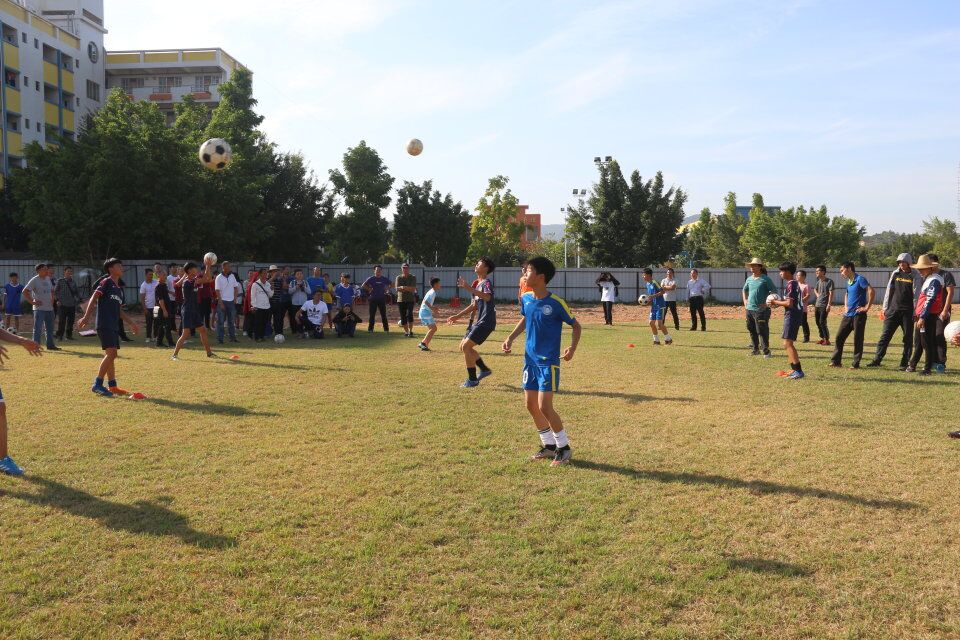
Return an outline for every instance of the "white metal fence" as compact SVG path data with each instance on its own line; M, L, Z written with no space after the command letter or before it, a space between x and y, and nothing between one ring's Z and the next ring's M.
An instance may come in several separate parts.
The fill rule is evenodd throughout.
M598 302L600 296L595 281L602 269L559 269L549 288L558 295L571 302ZM741 304L741 289L750 270L742 269L699 269L700 278L711 285L709 300L730 304ZM433 267L411 264L411 273L416 276L421 295L429 285L430 278L437 277L441 279L441 290L438 297L448 299L458 295L456 284L458 276L470 281L475 277L470 267ZM181 265L184 261L164 260L132 260L124 262L125 268L124 282L126 298L129 304L135 304L138 297L138 289L146 268L152 268L156 261L166 265L173 262ZM373 274L373 265L353 265L305 263L301 264L287 263L292 269L303 268L307 277L316 265L332 276L334 283L338 282L340 273L351 275L351 281L358 284ZM620 283L618 300L629 303L636 300L642 291L642 269L603 269L612 273ZM496 299L506 301L516 300L520 267L502 267L496 269L492 277ZM60 277L65 266L72 266L82 295L86 297L102 269L96 266L82 265L57 265L54 270L55 276ZM35 262L2 260L0 264L0 273L5 283L9 272L18 272L22 283L26 283L34 274ZM865 268L858 270L876 290L877 302L882 300L890 273L893 269ZM234 272L240 280L245 279L249 270L271 264L266 261L257 263L243 262L232 263ZM828 275L836 284L834 303L842 303L845 283L837 269L831 269ZM676 277L679 287L677 300L684 301L688 298L684 286L689 278L689 270L678 270ZM383 275L392 279L401 272L399 264L383 264ZM665 269L656 269L654 277L658 282L665 277ZM776 285L782 286L781 280L774 269L769 274ZM815 281L814 268L806 268L809 284Z

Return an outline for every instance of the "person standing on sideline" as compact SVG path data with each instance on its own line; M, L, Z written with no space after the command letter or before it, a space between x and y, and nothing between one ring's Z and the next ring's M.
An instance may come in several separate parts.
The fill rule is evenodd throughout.
M258 272L257 278L252 284L250 290L250 296L251 308L254 314L252 332L251 336L257 342L262 342L266 333L267 325L271 316L273 296L272 284L268 281L269 270L261 268Z
M620 282L615 278L611 272L602 272L595 282L600 291L601 297L601 301L606 325L613 326L612 315L612 307L618 296L618 289Z
M20 318L22 314L22 301L24 286L19 280L18 273L12 272L8 276L9 280L4 287L4 325L16 336L20 330Z
M322 293L322 299L327 305L328 311L332 311L333 307L333 303L326 300L327 287L330 283L327 275L321 273L320 267L314 267L310 276L306 278L307 284L309 285L311 294L319 289ZM324 321L329 323L333 315L328 313L328 317ZM329 325L332 327L332 323Z
M243 320L243 335L252 339L254 336L254 310L251 303L252 297L252 288L258 278L258 272L254 269L249 269L247 278L243 284L244 293L242 306Z
M175 343L171 334L172 310L173 306L170 300L165 271L161 265L157 265L155 272L157 284L155 292L156 304L154 322L154 329L156 336L156 347L163 347L165 338L167 348L172 348Z
M375 315L379 310L384 332L389 332L389 327L387 319L386 302L386 298L387 292L391 284L390 280L382 275L383 272L381 264L374 267L374 275L368 278L362 285L363 290L367 292L369 303L369 313L368 332L374 332Z
M269 269L269 274L272 293L271 300L271 312L274 335L281 335L283 332L285 314L286 310L285 303L288 283L277 265L271 265Z
M935 324L946 303L946 290L944 278L936 271L937 263L932 260L929 254L921 255L916 264L912 265L919 273L923 280L915 309L916 325L914 337L914 353L909 367L904 370L914 373L922 352L925 356L925 365L919 375L929 376L933 368L937 363L938 354Z
M767 303L767 296L776 293L776 288L773 282L765 272L763 262L758 258L754 258L746 265L751 271L751 276L747 278L742 290L742 298L746 311L746 324L752 343L751 355L756 356L762 353L764 358L770 359L771 355L769 348L769 322L771 314L771 308Z
M666 272L666 277L662 279L660 285L663 292L663 299L665 303L665 316L667 311L671 312L676 332L680 330L679 318L677 308L677 301L676 297L677 285L675 279L675 273L673 268L668 268Z
M91 391L103 397L112 397L116 395L129 395L127 391L118 386L115 368L115 363L120 345L119 329L123 320L127 321L135 335L139 333L139 328L133 319L122 310L124 299L124 291L120 283L123 270L122 262L116 258L110 258L104 262L103 268L107 275L102 278L87 303L85 313L78 323L78 328L83 329L89 322L96 305L96 329L104 355ZM103 386L106 379L108 386Z
M795 344L801 324L804 320L806 304L800 282L795 279L796 267L795 263L784 263L779 266L780 276L784 282L784 295L782 300L770 300L769 307L783 307L785 311L782 337L785 350L792 370L789 374L783 371L778 374L793 381L805 378Z
M168 320L171 331L176 332L180 330L177 323L177 318L180 314L180 308L182 304L182 290L177 284L179 277L179 268L177 264L172 263L168 265L167 278L168 291L171 303L171 315Z
M12 476L22 476L24 472L9 455L8 446L8 431L5 400L0 389L0 473ZM38 343L15 335L5 329L0 329L0 366L9 355L2 343L16 344L23 347L33 356L41 356L42 352Z
M155 292L157 287L157 283L154 279L154 270L148 267L145 271L145 279L141 284L139 290L139 297L142 310L145 318L146 334L145 342L149 343L153 341L154 319L154 308L156 305L156 297Z
M356 291L353 285L350 281L350 275L346 273L340 273L340 281L336 286L334 290L334 299L341 310L346 305L350 305L352 309Z
M430 287L424 296L419 311L418 316L421 323L428 328L425 338L417 345L423 351L430 351L429 345L438 328L433 314L438 308L435 301L438 292L441 286L441 282L440 278L435 277L430 280Z
M289 284L289 290L291 306L288 309L288 316L292 334L305 333L306 329L300 330L298 318L302 317L299 311L312 297L312 289L308 282L304 279L304 273L300 268L294 271L294 277ZM323 293L321 290L321 302Z
M492 284L489 277L495 269L495 263L488 257L484 256L478 260L474 268L477 278L472 286L468 286L466 280L460 276L457 287L467 289L472 298L472 302L460 312L448 318L448 324L454 324L464 315L476 313L475 320L468 326L467 333L459 345L464 357L468 378L461 386L465 388L476 387L482 379L492 374L477 352L476 347L483 344L496 327L496 311Z
M237 314L236 301L241 292L241 288L232 271L232 264L228 261L222 261L221 266L221 273L216 276L214 285L217 309L217 323L216 327L218 343L223 345L225 334L225 323L228 328L230 342L234 343L238 342L236 335L236 320Z
M824 346L830 346L830 332L828 324L828 320L833 298L835 286L833 280L827 276L827 270L825 265L819 265L816 269L816 280L814 291L816 296L815 309L815 322L818 329L819 339L818 344Z
M658 331L664 333L664 344L671 345L673 340L666 328L664 320L666 306L663 299L664 291L653 279L653 270L647 267L643 272L643 278L646 288L648 303L652 307L649 316L649 323L653 336L653 345L660 346Z
M42 263L35 266L36 275L27 284L23 291L23 295L33 307L34 313L33 341L40 344L42 331L46 329L46 349L52 351L60 350L54 342L54 299L53 286L48 275L48 266Z
M842 367L841 363L844 345L851 332L854 334L854 344L852 368L859 369L863 353L864 338L867 315L874 302L875 291L863 276L856 273L854 262L847 262L842 265L840 272L847 282L845 298L845 306L846 310L837 333L834 352L829 366L837 368Z
M882 331L877 343L875 357L865 366L873 368L881 366L889 344L898 328L902 330L903 346L899 370L905 372L910 363L914 337L913 324L916 293L920 283L911 265L914 261L910 253L902 253L897 257L898 268L892 272L888 281L882 305L881 318L883 322Z
M800 327L803 333L803 343L809 343L810 329L808 321L807 310L808 304L811 300L812 291L810 285L806 282L807 274L805 270L796 270L795 276L800 288L800 295L802 303L803 318L802 316Z
M182 310L182 332L177 343L171 360L177 360L179 353L189 336L199 332L201 342L209 358L214 356L210 347L206 329L199 307L200 300L197 291L197 287L213 283L212 264L205 262L204 273L198 273L198 265L193 262L186 262L183 267L183 274L180 279L184 298L184 304Z
M413 330L413 310L415 305L417 289L417 281L415 276L410 273L410 267L408 263L404 262L401 266L401 275L396 276L394 285L397 291L398 299L398 308L402 324L406 337L414 337Z
M691 317L691 331L696 331L698 327L698 316L701 331L706 331L706 324L704 308L705 296L710 291L711 287L709 283L700 279L698 270L694 268L690 272L690 278L687 283L689 309Z
M937 264L933 271L941 276L944 282L945 295L944 308L935 320L938 350L938 356L934 371L938 373L944 373L946 369L947 346L944 334L945 327L951 319L953 297L956 287L955 279L951 272L945 270L940 267L938 255L932 253L927 256Z
M522 297L521 319L502 345L502 352L510 354L513 342L521 332L526 332L522 378L526 407L533 420L541 441L541 448L531 457L533 461L552 458L551 466L569 464L573 455L563 421L553 407L553 395L559 391L561 358L565 361L572 361L582 333L581 326L571 313L565 301L548 290L547 285L556 272L553 262L544 257L535 257L527 263L528 283L534 290ZM571 345L561 353L562 324L569 324L572 329Z
M81 297L77 286L74 280L72 267L65 267L64 276L57 281L54 294L55 299L58 303L58 322L55 337L59 340L66 339L73 340L73 330L76 319L76 309L81 303Z
M322 300L328 306L328 314L327 321L330 328L333 328L333 323L332 319L334 314L336 299L334 293L335 288L333 284L329 273L324 273L322 276L325 282L325 286L323 290Z

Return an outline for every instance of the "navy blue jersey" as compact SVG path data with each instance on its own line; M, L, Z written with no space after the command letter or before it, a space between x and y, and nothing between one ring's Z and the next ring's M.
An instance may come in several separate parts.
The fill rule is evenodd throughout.
M478 282L474 288L477 290L490 295L491 297L489 301L485 301L478 296L474 296L474 301L476 305L476 319L474 323L475 326L495 328L496 324L496 313L492 285L488 279L484 278Z
M189 313L194 313L198 311L198 296L196 291L194 279L187 279L182 283L183 303L183 308L182 313L185 315Z
M572 325L575 321L565 301L552 293L542 299L537 299L531 291L522 295L520 312L525 319L526 342L525 347L525 364L543 366L560 364L562 327L564 323Z
M106 277L100 283L95 291L100 294L97 309L97 328L119 331L121 307L124 303L124 291L111 277Z
M801 288L799 282L795 280L790 280L785 283L784 294L784 300L792 301L793 302L792 306L788 308L788 311L804 312L806 307L801 292Z

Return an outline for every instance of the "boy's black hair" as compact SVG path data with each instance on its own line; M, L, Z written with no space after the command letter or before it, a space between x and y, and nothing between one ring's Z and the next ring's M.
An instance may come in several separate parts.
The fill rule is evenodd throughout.
M47 267L47 264L45 263L37 263L39 264L35 265L35 271L37 271L37 272L42 269Z
M154 271L152 268L148 267L147 266L144 271L145 274L150 273L154 273Z
M484 263L488 270L488 275L494 272L496 267L492 259L486 256L482 256L479 261Z
M784 271L789 273L793 276L796 272L796 264L791 262L785 262L780 264L778 268L779 271Z
M796 273L796 275L802 275L805 277L807 276L807 272L804 270L797 270Z
M20 277L19 276L17 272L11 272L10 274L9 272L8 278L16 277Z
M189 261L183 265L183 268L185 272L189 272L189 270L193 268L197 268L198 266L195 262Z
M653 274L653 270L650 268L646 268L643 270L643 274L652 276Z
M933 253L927 253L928 257L931 261L939 263L939 258L937 254Z
M856 270L855 264L851 261L847 261L842 264L842 268L843 267L847 269Z
M692 267L691 272L695 272L699 273L698 269L697 268L693 268Z
M440 282L441 280L440 278L436 277L430 279L430 285L432 288L435 284Z
M531 268L539 275L544 276L545 283L549 283L556 273L556 267L549 259L543 256L536 256L528 261L527 266Z
M172 263L172 262L167 265L168 270L175 268L178 266L176 263Z
M816 267L817 270L822 270L825 272L827 271L827 267L826 266L821 264Z
M675 272L674 268L673 267L669 267L665 270L668 272Z
M105 260L103 264L103 268L104 272L108 272L111 267L117 264L122 264L121 260L117 258L110 258Z

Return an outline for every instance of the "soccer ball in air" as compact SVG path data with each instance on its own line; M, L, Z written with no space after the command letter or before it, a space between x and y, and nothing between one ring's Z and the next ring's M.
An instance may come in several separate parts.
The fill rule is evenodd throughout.
M960 335L960 321L955 321L947 324L944 329L944 338L948 344L953 343L953 342L957 335Z
M781 300L779 295L775 293L772 293L767 296L766 300L766 304L770 306L771 302L777 301Z
M275 343L280 344L284 343L285 342L285 338L283 334L276 334L274 338Z
M646 305L649 301L649 296L646 294L641 294L638 299L638 303L642 305Z
M417 156L421 154L423 150L423 145L422 141L416 138L412 138L414 139L409 140L406 146L406 150L409 155L413 156Z
M218 259L217 260L217 255L213 252L209 252L204 255L204 263L212 266L216 264Z
M232 151L230 145L225 140L218 138L214 138L208 140L201 145L199 152L199 157L201 162L205 168L215 171L224 169L232 160Z

